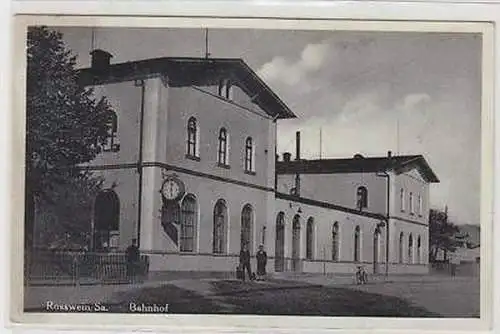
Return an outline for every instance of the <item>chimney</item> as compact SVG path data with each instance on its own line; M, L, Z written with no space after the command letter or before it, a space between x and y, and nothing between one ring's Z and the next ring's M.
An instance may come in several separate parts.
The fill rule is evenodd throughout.
M392 151L389 150L387 154L387 157L390 158L392 157Z
M96 49L91 52L90 51L91 59L91 66L92 70L96 71L105 71L109 69L110 64L110 60L113 56L109 53L103 50L100 49Z
M297 131L296 134L296 155L295 160L300 160L300 131Z
M291 153L287 152L286 151L283 155L283 161L286 162L290 162L291 158Z

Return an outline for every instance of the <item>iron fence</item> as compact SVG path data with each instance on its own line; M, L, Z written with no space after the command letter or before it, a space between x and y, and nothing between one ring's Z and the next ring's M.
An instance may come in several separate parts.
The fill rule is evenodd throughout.
M80 284L127 283L132 280L137 281L142 281L147 277L149 270L149 256L142 255L137 263L128 263L127 259L124 253L115 252L113 253L103 253L87 252L71 250L59 250L37 249L25 255L24 275L26 284Z

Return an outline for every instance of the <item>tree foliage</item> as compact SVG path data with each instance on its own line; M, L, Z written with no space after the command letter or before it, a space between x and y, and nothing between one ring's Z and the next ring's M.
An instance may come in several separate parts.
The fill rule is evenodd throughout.
M91 226L94 201L98 193L102 188L103 179L84 173L82 173L77 176L68 179L63 183L55 184L51 193L51 196L41 203L38 214L41 216L36 220L39 225L36 229L39 241L44 245L50 245L57 248L63 247L70 248L76 248L85 246L89 246L91 235ZM68 247L68 241L72 246Z
M109 126L107 120L112 110L105 98L95 99L92 90L79 86L76 58L66 47L62 39L62 34L44 27L29 27L27 39L27 90L26 109L27 119L25 167L26 175L26 194L25 243L30 247L33 229L34 207L37 201L53 201L57 196L54 191L62 185L70 186L75 181L83 182L90 181L89 175L75 171L74 167L82 163L88 162L95 158L106 138Z
M456 237L459 230L458 226L449 221L447 213L439 210L431 209L429 215L429 261L435 263L439 250L443 251L445 262L447 259L447 254L456 250L461 241Z

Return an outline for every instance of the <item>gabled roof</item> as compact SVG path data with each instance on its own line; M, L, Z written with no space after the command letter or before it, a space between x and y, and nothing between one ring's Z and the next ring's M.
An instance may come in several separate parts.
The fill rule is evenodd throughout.
M242 59L226 58L181 58L163 57L122 63L112 64L105 70L96 71L90 68L80 70L80 83L85 86L96 85L142 79L150 77L167 75L169 85L175 87L218 84L221 79L233 79L238 86L248 94L257 105L269 115L274 118L296 118L294 114L285 104Z
M403 173L413 168L417 168L427 182L438 184L439 180L422 155L412 155L385 157L363 157L358 155L353 158L333 159L306 160L292 161L276 161L276 174L325 174L348 173L371 173L387 171L393 171L397 173Z

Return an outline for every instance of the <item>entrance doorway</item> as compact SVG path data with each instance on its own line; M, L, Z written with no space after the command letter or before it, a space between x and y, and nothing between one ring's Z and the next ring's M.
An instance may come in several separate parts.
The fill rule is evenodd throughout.
M275 271L280 272L284 271L284 239L285 234L284 213L280 212L277 217L276 222L276 228L275 251Z

